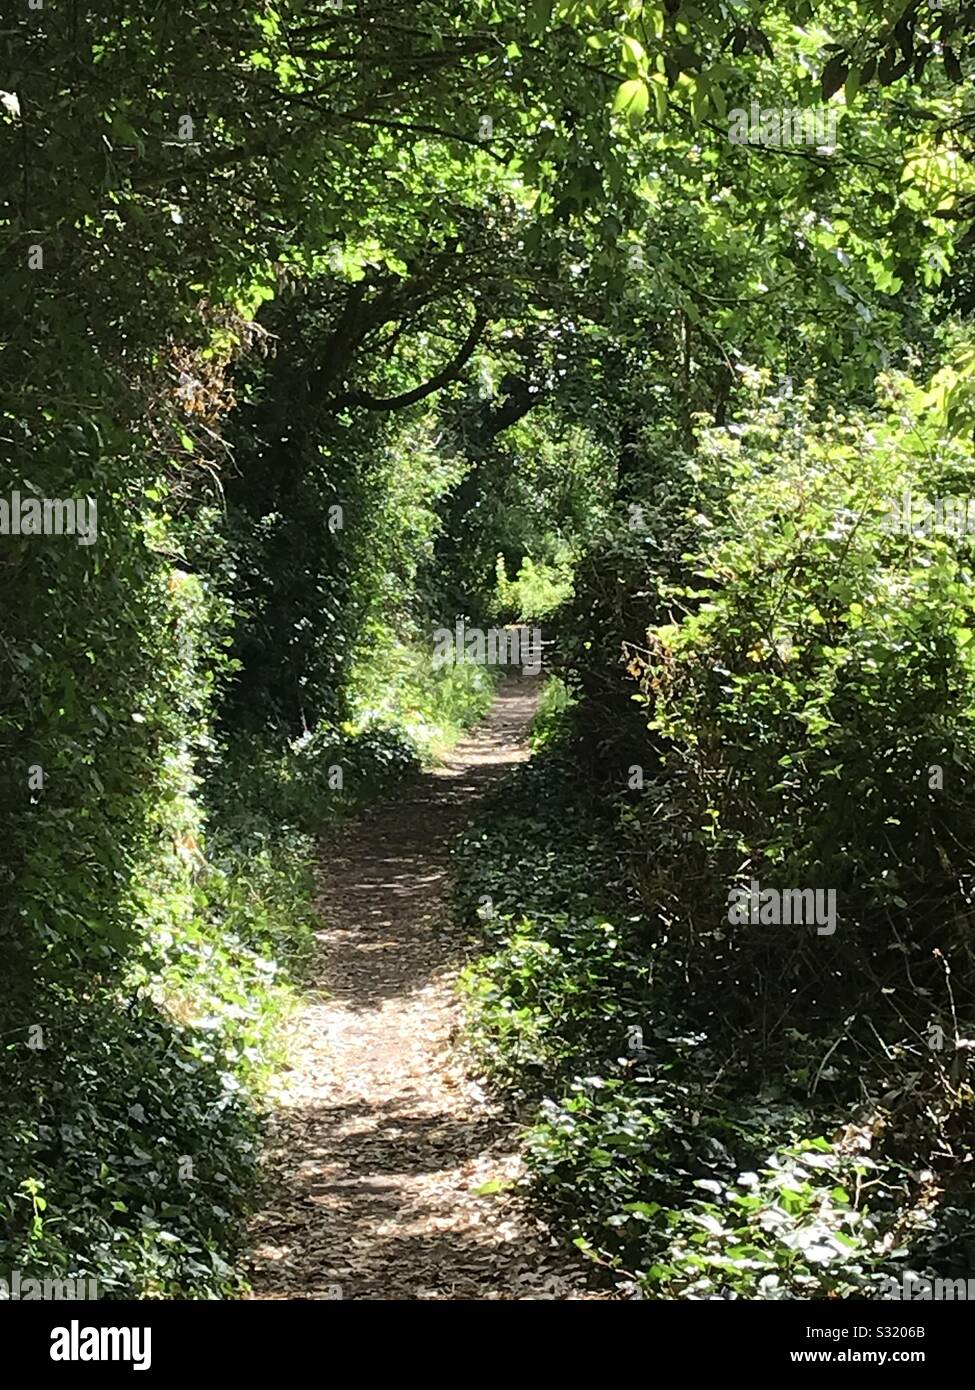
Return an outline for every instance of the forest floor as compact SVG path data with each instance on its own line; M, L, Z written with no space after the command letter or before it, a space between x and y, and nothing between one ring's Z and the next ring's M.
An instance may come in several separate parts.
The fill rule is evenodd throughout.
M253 1221L249 1276L256 1299L556 1299L588 1297L583 1273L552 1248L551 1239L509 1188L478 1196L484 1184L514 1181L520 1173L515 1122L499 1111L466 1068L459 1042L461 1019L455 979L470 951L469 938L450 921L447 872L450 841L472 818L484 793L527 755L527 729L537 704L538 681L509 674L484 720L441 766L418 777L323 848L318 905L322 918L306 1004L295 1018L288 1069L277 1104L266 1159L269 1181L265 1205Z

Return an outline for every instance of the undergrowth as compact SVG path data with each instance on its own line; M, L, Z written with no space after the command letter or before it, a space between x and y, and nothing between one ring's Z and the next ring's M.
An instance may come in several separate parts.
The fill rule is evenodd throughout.
M924 394L902 380L883 380L873 415L815 420L808 400L763 400L735 430L704 429L697 457L671 460L673 476L642 500L643 529L622 528L591 560L562 619L562 687L554 687L535 735L536 755L458 847L459 911L486 933L487 951L465 977L474 1045L487 1073L526 1117L530 1182L557 1227L623 1288L657 1298L877 1297L906 1270L953 1279L971 1269L972 981L970 958L971 800L965 775L975 754L971 539L964 535L898 533L890 524L892 498L970 493L971 446L944 440ZM740 922L728 906L747 882L833 891L836 929ZM606 676L606 643L617 642L617 674Z
M491 687L486 681L456 681L446 694L413 663L412 701L404 702L406 729L394 727L394 701L381 724L370 710L344 728L321 725L312 733L282 744L240 734L217 756L211 748L202 817L193 795L195 779L185 768L156 814L157 849L132 892L138 937L123 969L100 974L82 965L37 974L28 1000L0 1041L9 1064L0 1098L0 1267L33 1278L94 1278L101 1298L220 1298L238 1296L245 1287L239 1264L245 1219L257 1197L267 1084L284 1061L283 1026L298 1002L315 920L313 868L316 836L419 769L423 752L445 744L482 709ZM429 740L411 738L419 721Z

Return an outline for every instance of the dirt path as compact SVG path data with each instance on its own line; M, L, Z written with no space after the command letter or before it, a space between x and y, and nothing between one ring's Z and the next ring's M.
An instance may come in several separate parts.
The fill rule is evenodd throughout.
M320 905L324 922L312 979L322 993L298 1017L292 1065L268 1156L274 1190L253 1225L252 1280L255 1298L434 1299L566 1298L578 1280L551 1251L545 1235L510 1193L475 1196L482 1184L518 1174L514 1133L464 1072L454 1047L460 1016L453 983L465 945L449 925L446 899L449 838L468 822L483 791L527 755L525 734L536 703L537 682L509 676L485 720L440 769L423 775L343 835L322 865Z

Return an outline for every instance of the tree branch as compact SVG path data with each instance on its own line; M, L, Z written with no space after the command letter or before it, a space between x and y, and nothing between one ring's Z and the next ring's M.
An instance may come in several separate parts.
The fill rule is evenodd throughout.
M489 320L487 313L478 311L466 340L450 363L426 383L394 397L380 399L362 391L354 390L334 399L330 404L334 410L349 405L356 405L367 409L385 411L399 409L414 404L457 379L474 352Z

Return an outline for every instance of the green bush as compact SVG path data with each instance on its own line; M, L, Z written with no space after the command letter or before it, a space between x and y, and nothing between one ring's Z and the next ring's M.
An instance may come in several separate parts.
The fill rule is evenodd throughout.
M697 515L698 541L683 558L694 579L671 587L665 599L680 620L651 628L637 666L652 734L664 747L658 794L665 787L666 816L639 809L627 822L645 893L656 902L670 940L682 942L694 992L722 1001L716 1019L731 1032L754 1030L755 1007L840 1043L845 1056L861 1050L893 1054L892 1082L908 1067L943 1082L945 1059L922 1044L929 1025L945 1025L952 1039L966 1035L967 989L953 1000L945 965L966 952L975 809L969 790L975 759L975 651L972 646L974 552L970 536L898 534L887 527L891 497L971 493L975 475L971 446L944 441L938 418L924 412L922 394L905 381L881 382L883 413L815 421L795 403L791 420L778 404L761 408L735 431L704 434L701 467L710 478ZM840 922L832 936L727 927L728 891L752 878L766 887L835 889ZM793 1048L786 1030L761 1035L762 1057Z
M497 587L494 611L501 620L522 624L536 623L552 614L564 604L572 593L572 569L568 555L561 556L558 564L549 564L543 561L534 561L531 556L525 556L514 580L508 580L503 554L497 557Z
M839 417L804 398L762 400L732 428L701 427L697 458L673 455L674 482L647 491L642 530L613 532L584 565L576 600L563 614L562 669L572 704L507 797L459 846L459 909L487 935L487 952L466 974L474 1045L486 1069L513 1097L535 1109L526 1147L532 1185L563 1233L616 1277L656 1297L820 1297L878 1293L879 1281L906 1266L963 1273L970 1259L971 1185L953 1157L965 1149L974 1094L967 1066L975 1013L968 948L974 833L970 772L975 758L974 546L970 535L905 535L890 528L892 497L970 495L975 478L972 445L948 438L930 400L906 379L881 379L877 410ZM835 889L839 921L832 936L801 926L737 926L728 920L729 892L754 877L765 887ZM618 642L619 674L598 673Z
M352 677L353 727L382 729L392 724L426 759L433 758L457 741L462 731L475 724L493 700L498 671L468 662L447 663L434 670L432 662L432 642L425 646L419 637L401 641L386 625L376 621L368 626Z

